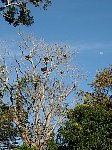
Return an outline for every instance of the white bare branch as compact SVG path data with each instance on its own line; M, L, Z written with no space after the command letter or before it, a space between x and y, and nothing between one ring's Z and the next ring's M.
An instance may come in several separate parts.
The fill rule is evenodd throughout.
M78 81L80 73L76 66L71 63L71 59L72 55L68 46L56 44L53 45L47 44L43 41L38 41L33 38L24 38L22 33L20 31L19 34L22 39L23 45L19 46L20 50L19 55L14 58L15 62L13 66L9 72L4 69L5 73L6 74L10 72L10 79L7 80L7 82L3 82L7 78L3 78L3 74L0 74L0 85L3 92L3 86L8 93L8 99L10 99L10 104L14 117L14 121L18 127L21 133L23 141L27 144L34 146L39 148L39 150L43 149L46 145L48 141L51 137L51 135L58 126L62 122L63 116L66 110L66 101L70 94L74 92L77 88L76 81ZM2 98L3 103L5 103L4 99ZM9 64L6 68L8 69ZM5 94L5 92L2 93Z

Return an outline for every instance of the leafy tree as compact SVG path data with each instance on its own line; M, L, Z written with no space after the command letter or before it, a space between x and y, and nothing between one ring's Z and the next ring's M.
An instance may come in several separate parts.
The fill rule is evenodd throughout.
M111 67L107 68L106 68L97 75L96 74L96 78L91 84L94 89L93 93L89 93L87 92L84 97L84 103L77 106L73 109L68 109L65 122L60 128L59 131L57 138L58 149L61 150L77 150L75 149L82 150L107 150L111 150L112 148L112 136L111 138L112 132L112 105L110 104L108 92L105 93L105 89L107 91L111 91L112 83L112 76Z
M8 23L13 25L15 27L21 24L23 25L30 26L33 22L34 24L34 20L32 14L31 16L31 11L30 9L32 8L29 8L29 4L34 6L37 7L43 7L43 9L46 9L48 5L52 4L51 3L51 0L1 0L0 7L1 5L0 10L0 12L1 14Z
M92 88L94 90L90 93L88 92L84 93L84 103L88 103L88 102L96 105L97 104L103 104L103 105L105 104L106 106L111 105L112 107L112 67L111 65L108 67L98 71L98 74L96 74L96 77L94 81L90 84L89 84Z
M28 146L25 144L23 144L23 145L19 147L14 149L15 150L36 150L36 148L32 148Z
M1 145L0 147L1 149L5 147L7 147L9 149L16 147L18 143L17 144L18 135L19 137L18 131L16 127L17 126L14 126L13 122L12 113L10 112L10 108L6 105L1 105L0 108L0 145Z
M53 134L51 139L48 141L46 150L55 150L53 149L58 150L59 145L56 143L54 139L55 135L56 134Z
M11 110L10 105L9 107L6 101L5 103L3 96L4 98L4 95L5 91L3 86L2 85L0 81L0 146L1 144L0 148L2 149L3 147L7 147L9 149L16 147L17 143L18 145L17 141L18 137L19 139L19 134L17 129L14 123L13 122L13 114ZM3 82L6 78L5 74L4 65L2 64L0 64L0 78L4 79L3 80Z
M105 98L109 96L110 95L112 95L112 65L109 65L111 66L103 69L104 70L98 71L98 74L96 75L96 79L90 84L93 89L93 94L95 97L96 98L103 99L104 96Z
M31 147L35 147L40 150L46 148L47 143L52 136L52 134L59 125L63 119L63 115L67 107L66 101L71 93L75 94L77 87L76 83L81 77L81 73L79 76L79 69L74 65L72 65L71 60L72 56L69 46L56 44L52 45L47 44L42 41L37 41L31 36L25 39L20 32L21 39L22 37L23 44L19 46L21 52L18 52L19 56L14 56L15 62L13 61L12 66L8 60L8 55L6 60L6 58L1 56L1 66L2 70L0 75L0 79L1 91L4 95L2 99L1 98L2 102L8 105L13 115L13 121L18 128L20 135L22 139L25 144Z
M68 149L76 150L74 149L83 150L81 149L86 150L111 150L112 148L112 140L111 136L112 132L112 108L104 108L106 107L101 105L93 106L85 104L83 104L78 106L73 110L69 110L67 114L67 120L65 124L60 128L58 138L58 143L61 143L59 149L64 149L70 150Z

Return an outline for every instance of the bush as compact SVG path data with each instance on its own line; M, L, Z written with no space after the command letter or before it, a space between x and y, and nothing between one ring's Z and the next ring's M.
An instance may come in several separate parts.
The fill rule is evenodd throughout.
M30 147L25 144L23 144L23 145L19 147L14 149L15 150L38 150L35 148Z

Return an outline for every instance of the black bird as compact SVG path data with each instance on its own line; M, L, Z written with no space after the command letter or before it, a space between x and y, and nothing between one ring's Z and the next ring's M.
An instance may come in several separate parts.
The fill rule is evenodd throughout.
M1 91L0 94L0 98L3 98L3 95Z
M44 75L47 71L47 67L43 67L45 68L41 68L41 70L43 73Z
M26 55L25 58L26 60L30 60L32 57L30 55Z

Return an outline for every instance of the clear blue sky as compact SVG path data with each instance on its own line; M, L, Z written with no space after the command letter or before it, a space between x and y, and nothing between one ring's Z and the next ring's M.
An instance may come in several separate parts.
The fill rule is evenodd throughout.
M49 10L46 11L35 8L36 9L32 9L32 15L34 15L35 23L30 27L19 27L25 34L28 33L33 33L39 38L44 38L46 42L47 41L51 43L52 42L60 42L67 43L73 47L71 48L77 49L81 52L77 55L77 63L84 68L84 70L88 72L88 80L87 82L82 84L82 87L88 88L85 84L89 83L94 77L96 73L96 70L99 69L109 66L109 64L112 64L112 0L52 0L52 6L47 9ZM17 34L18 28L13 27L9 25L3 20L1 16L0 17L0 39L4 40L15 39L19 36Z

